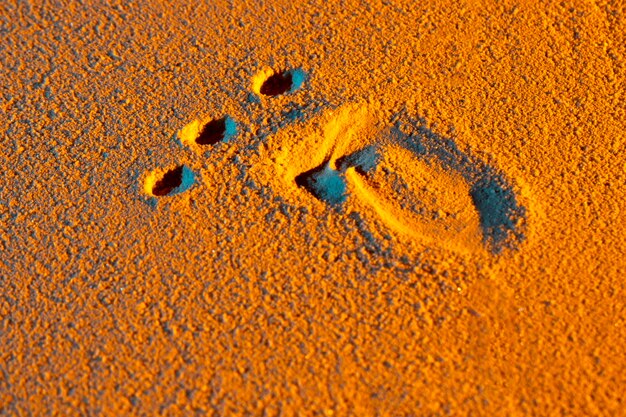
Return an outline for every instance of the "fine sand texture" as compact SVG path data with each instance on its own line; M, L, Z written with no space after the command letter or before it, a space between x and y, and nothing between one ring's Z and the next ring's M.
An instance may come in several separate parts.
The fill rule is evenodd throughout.
M0 416L626 416L626 82L626 4L622 1L322 1L58 1L0 1Z

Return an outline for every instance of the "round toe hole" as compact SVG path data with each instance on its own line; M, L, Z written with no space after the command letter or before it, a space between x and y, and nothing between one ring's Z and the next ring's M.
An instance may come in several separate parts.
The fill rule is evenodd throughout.
M168 195L175 189L179 187L182 183L182 179L183 167L179 166L165 173L160 180L156 181L152 189L152 194L156 196L164 196Z
M158 175L154 173L148 177L148 182L153 185L147 189L154 196L160 197L173 195L184 191L190 188L194 182L194 174L190 169L183 165L181 165L166 172L158 179L154 178Z
M268 96L276 96L281 95L287 92L291 89L292 81L292 77L291 73L287 72L281 72L272 75L262 85L260 90L261 94Z
M277 72L268 77L262 84L259 91L263 95L273 97L292 92L300 88L304 80L304 71L297 69L299 70L292 70Z
M227 116L222 118L210 121L203 126L195 141L200 145L213 145L222 141L226 141L236 133L236 123L229 117Z

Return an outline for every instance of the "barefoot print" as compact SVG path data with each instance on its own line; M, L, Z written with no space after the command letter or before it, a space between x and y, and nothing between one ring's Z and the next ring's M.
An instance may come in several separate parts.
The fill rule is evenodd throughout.
M401 237L463 253L484 249L497 254L506 248L516 248L524 238L526 210L519 202L511 181L494 166L483 161L470 152L461 151L452 138L443 138L428 128L424 120L410 116L406 110L394 113L371 104L349 104L337 109L329 109L301 124L284 122L262 139L261 158L252 168L257 177L298 206L307 198L314 198L339 211L349 208L363 213L374 222L395 231ZM183 146L189 147L201 156L206 149L221 142L228 143L238 135L237 123L228 114L203 120L194 120L181 129L177 136ZM252 78L252 93L262 99L295 93L302 87L307 75L298 69L276 71L266 68ZM167 197L182 193L194 185L196 176L190 168L183 165L166 170L156 169L144 178L144 192L153 197Z
M427 128L423 120L413 119L403 112L398 113L387 123L379 109L373 106L356 104L330 111L311 123L320 125L318 129L295 127L276 134L258 170L261 177L265 171L282 179L281 194L298 194L297 188L334 208L340 209L348 200L359 210L372 213L377 221L401 235L425 244L439 246L465 253L472 253L478 248L484 248L496 254L507 248L515 248L524 239L523 228L526 211L519 203L510 181L494 167L459 149L453 140L441 137Z

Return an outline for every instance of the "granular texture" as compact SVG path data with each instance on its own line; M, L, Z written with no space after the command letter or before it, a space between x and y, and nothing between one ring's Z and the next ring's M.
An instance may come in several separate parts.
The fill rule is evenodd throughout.
M544 415L626 416L625 294L626 130L624 70L626 63L626 5L619 1L300 1L72 1L46 2L8 0L0 6L0 415L188 416L345 416Z

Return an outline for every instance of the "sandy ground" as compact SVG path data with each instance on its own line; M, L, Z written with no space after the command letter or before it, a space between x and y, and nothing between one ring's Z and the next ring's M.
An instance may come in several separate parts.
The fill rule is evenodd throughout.
M0 415L94 415L431 416L459 415L626 416L625 228L625 3L621 1L507 2L395 1L279 1L235 2L11 1L0 3Z

